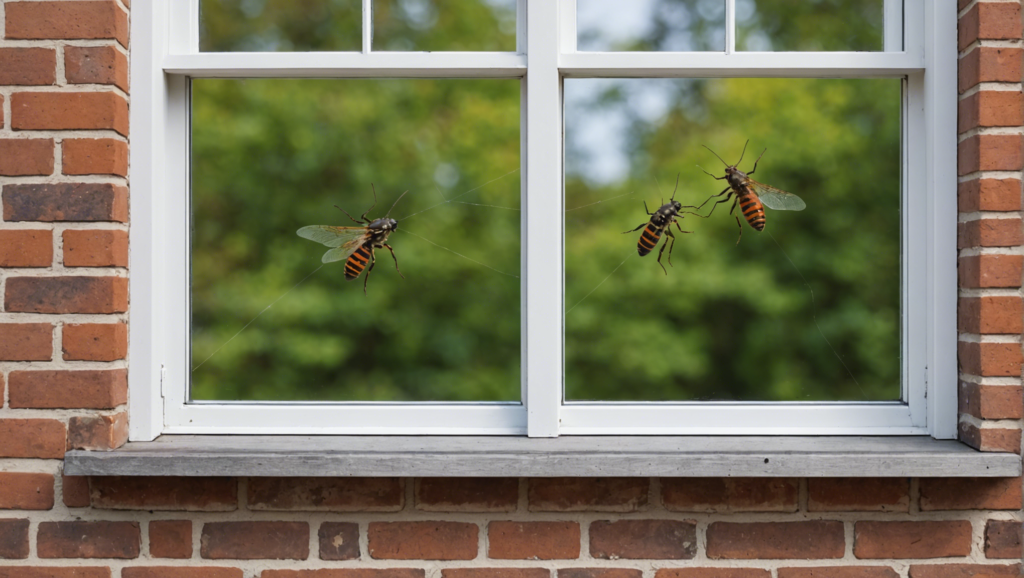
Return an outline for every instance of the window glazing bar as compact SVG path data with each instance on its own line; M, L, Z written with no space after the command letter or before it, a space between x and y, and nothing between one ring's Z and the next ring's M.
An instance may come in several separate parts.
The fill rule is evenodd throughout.
M378 52L366 54L358 52L319 53L212 53L171 55L165 58L163 65L164 72L194 77L243 78L297 78L306 77L329 78L400 77L413 78L441 78L464 77L509 78L523 77L526 72L526 57L512 52L446 52L427 53Z

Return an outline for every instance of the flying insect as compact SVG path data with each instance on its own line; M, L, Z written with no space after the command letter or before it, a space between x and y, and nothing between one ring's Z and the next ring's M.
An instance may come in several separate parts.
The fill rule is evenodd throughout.
M347 227L320 225L313 225L300 228L296 233L301 237L315 241L332 248L322 256L322 263L327 263L346 260L345 271L346 280L356 279L369 264L364 281L364 295L370 274L375 264L375 248L386 248L391 252L398 274L404 278L399 268L393 248L387 243L390 234L397 230L398 221L389 217L391 211L408 191L402 193L385 216L371 221L366 215L376 206L377 198L373 188L374 203L358 220L336 205L335 206L360 226L356 227Z
M649 221L632 230L626 231L622 234L632 233L643 228L644 230L639 239L637 245L638 254L642 257L650 253L657 245L663 233L669 238L662 246L657 261L667 276L667 270L661 260L666 248L669 247L668 262L671 267L671 254L674 247L675 237L671 230L671 225L675 224L680 233L692 233L692 231L683 231L677 219L681 219L683 213L704 217L697 214L681 210L684 206L674 199L678 186L679 178L677 174L676 186L669 202L664 204L655 212L650 212L644 200L645 212L651 217ZM686 206L688 208L697 208L690 206Z
M725 195L725 197L715 202L712 209L706 216L710 217L717 205L733 200L733 204L729 214L733 214L738 204L745 219L751 227L760 232L764 229L766 223L765 206L777 210L786 210L799 211L806 208L806 203L798 196L754 180L749 177L756 171L757 164L766 150L761 153L750 172L745 173L737 168L742 161L749 140L745 144L739 161L734 165L729 165L709 147L704 146L726 165L725 176L717 177L703 169L705 173L718 180L727 180L729 186L720 193L711 197L700 206L702 207L712 199ZM740 235L737 241L737 245L742 237L742 225L736 216L737 225L740 229Z

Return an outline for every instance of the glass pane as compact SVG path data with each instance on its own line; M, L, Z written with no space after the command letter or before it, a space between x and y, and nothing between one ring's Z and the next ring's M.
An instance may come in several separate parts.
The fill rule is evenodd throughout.
M295 51L360 51L362 46L361 15L361 0L200 0L200 51L282 52Z
M566 399L660 401L716 400L816 401L821 400L895 400L901 397L901 79L775 79L566 79L566 110ZM711 211L715 198L698 211L705 219L683 214L674 248L662 258L668 274L656 262L668 234L648 256L637 256L643 228L650 220L643 203L654 211L671 197L679 173L677 200L683 205L700 205L727 187L698 168L723 176L726 167L704 144L730 163L736 163L748 138L750 142L739 168L748 172L766 147L753 178L799 196L807 202L805 211L764 209L767 225L760 233L742 219L748 203L729 216L732 199Z
M373 49L385 51L497 51L514 52L516 48L516 0L374 0L374 14Z
M736 0L737 49L743 51L883 51L883 0L826 0L804 1L782 0Z
M627 3L620 0L577 0L577 42L579 51L725 51L725 0L631 0Z
M392 401L516 401L520 399L520 279L519 84L518 80L198 79L193 80L192 155L192 398L197 400ZM398 224L386 243L393 247L402 275L387 248L376 248L376 266L363 289L370 267L343 260L322 265L320 257L332 248L296 234L310 224L359 228L336 205L357 218L367 210L370 221L390 215ZM354 280L345 280L348 267L364 268ZM323 240L340 245L346 230Z

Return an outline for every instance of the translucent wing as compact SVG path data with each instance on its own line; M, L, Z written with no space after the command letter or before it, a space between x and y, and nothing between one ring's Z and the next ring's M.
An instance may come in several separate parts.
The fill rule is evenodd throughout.
M322 262L327 263L346 260L351 256L362 243L350 242L343 246L328 250L322 257Z
M346 246L352 241L356 239L363 239L367 234L367 229L364 227L342 227L319 225L313 225L300 228L297 232L298 236L321 243L326 246L331 247L339 247ZM357 247L362 244L361 242L354 245Z
M806 203L798 196L750 179L749 183L755 191L763 204L771 209L782 210L800 211L806 208Z

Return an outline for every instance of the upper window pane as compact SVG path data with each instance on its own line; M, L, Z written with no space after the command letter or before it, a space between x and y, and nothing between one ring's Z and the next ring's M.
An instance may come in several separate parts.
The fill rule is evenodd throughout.
M577 39L579 51L725 51L725 0L631 0L627 2L620 0L577 0Z
M779 401L879 401L901 399L901 79L569 79L565 79L566 165L565 198L565 399L569 401L694 401L698 400ZM678 221L685 234L673 227L674 249L661 257L667 273L656 262L669 237L665 232L647 256L637 255L644 227L651 219L644 206L654 212L671 197L677 173L680 177L676 200L683 205L699 205L728 187L699 168L723 177L726 167L704 144L730 164L738 163L745 140L751 140L739 168L748 173L763 150L768 148L751 178L800 196L807 204L803 211L763 208L766 224L760 233L747 223L757 216L746 201L729 214L734 199L717 206L708 219L686 214ZM698 213L707 217L714 201L710 201Z
M369 401L518 401L520 397L520 278L519 81L502 79L193 79L192 92L191 400ZM358 218L366 211L371 222L390 213L398 228L385 240L394 250L401 276L387 247L375 248L375 267L343 259L323 264L321 257L343 243L325 244L296 235L300 228L315 225L362 228L334 205ZM356 279L347 279L351 264L359 270Z
M361 15L361 0L200 0L200 51L282 52L297 51L360 51L362 44Z
M744 51L883 51L884 0L816 0L812 1L776 0L736 0L737 49Z
M514 52L516 48L516 0L374 0L374 14L373 49L384 51L495 51Z

